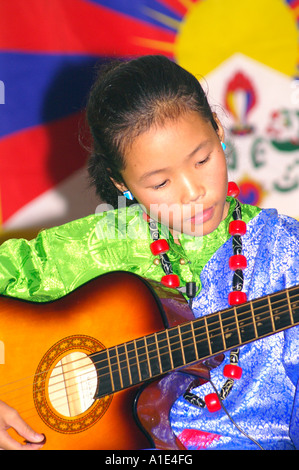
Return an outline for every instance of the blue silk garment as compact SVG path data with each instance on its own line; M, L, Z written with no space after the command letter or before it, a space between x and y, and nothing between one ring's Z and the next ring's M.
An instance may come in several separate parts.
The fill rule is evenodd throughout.
M241 379L234 381L234 385L229 395L223 402L228 413L241 430L258 442L265 449L279 449L284 450L299 449L299 327L292 328L246 345L240 348L239 365L243 371ZM299 284L299 222L285 216L278 216L276 210L263 210L247 224L247 232L243 237L243 253L247 259L247 267L244 271L244 290L250 300ZM171 411L172 428L183 444L189 449L260 449L257 445L236 428L223 409L212 413L206 409L190 404L182 395L175 403ZM202 290L193 303L194 315L198 317L228 308L227 298L232 286L232 275L227 262L232 253L232 243L231 238L221 246L206 264L201 273ZM226 379L223 375L223 366L229 363L229 354L226 354L224 362L217 368L211 371L211 380L219 392ZM191 391L203 399L205 395L216 392L209 382Z

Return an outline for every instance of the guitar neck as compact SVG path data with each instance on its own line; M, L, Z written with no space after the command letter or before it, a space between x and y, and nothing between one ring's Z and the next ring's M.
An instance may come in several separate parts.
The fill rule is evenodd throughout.
M299 285L226 310L202 317L192 321L115 346L91 355L93 361L97 369L99 379L96 398L108 395L196 362L201 361L224 352L284 330L299 324Z

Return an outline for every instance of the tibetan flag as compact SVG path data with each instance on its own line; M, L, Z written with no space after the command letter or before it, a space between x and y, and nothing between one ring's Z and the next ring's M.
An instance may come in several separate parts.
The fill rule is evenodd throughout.
M85 170L88 153L80 143L79 135L85 127L84 110L89 90L95 75L95 66L116 57L125 59L151 53L158 53L173 57L173 43L175 39L175 26L186 10L179 0L158 1L88 0L12 0L0 3L0 82L1 86L0 119L0 224L3 228L15 228L33 225L50 225L56 221L55 210L62 221L82 215L87 211L94 210L94 199L89 195ZM91 207L80 206L77 202L86 198Z

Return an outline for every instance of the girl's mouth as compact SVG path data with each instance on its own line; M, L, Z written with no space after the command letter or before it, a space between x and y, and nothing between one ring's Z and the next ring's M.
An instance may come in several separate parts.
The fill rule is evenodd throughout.
M204 223L208 221L212 218L214 211L214 210L213 206L199 212L192 217L188 219L188 222L194 225L199 225Z

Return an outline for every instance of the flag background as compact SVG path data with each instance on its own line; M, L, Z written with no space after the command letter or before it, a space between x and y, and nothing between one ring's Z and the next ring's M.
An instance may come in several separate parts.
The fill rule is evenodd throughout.
M196 74L206 88L212 103L225 125L230 176L241 186L241 200L265 207L276 206L279 211L295 217L299 217L299 123L298 30L299 0L129 0L0 0L0 230L21 230L31 227L47 227L95 212L98 202L93 191L89 186L86 171L87 152L79 141L78 135L84 131L84 108L87 95L95 73L95 65L115 57L127 58L154 53L164 54Z

